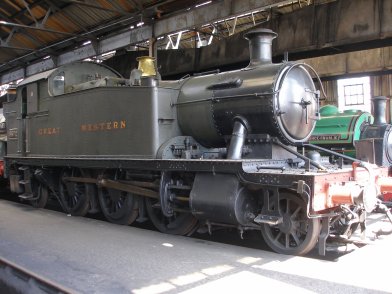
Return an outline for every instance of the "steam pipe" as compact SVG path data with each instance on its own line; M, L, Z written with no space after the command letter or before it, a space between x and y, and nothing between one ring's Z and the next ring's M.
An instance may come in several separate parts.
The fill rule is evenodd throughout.
M234 125L232 134L229 147L227 153L227 159L241 159L242 155L242 150L246 137L248 133L248 129L246 121L242 118L241 117L238 117L234 118Z

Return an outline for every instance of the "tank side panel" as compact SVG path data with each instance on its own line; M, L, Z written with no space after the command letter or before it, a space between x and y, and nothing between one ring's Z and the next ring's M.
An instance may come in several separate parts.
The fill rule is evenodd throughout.
M137 87L133 88L125 87L116 87L112 88L97 88L52 98L43 103L47 108L47 115L40 113L30 115L29 127L30 137L30 156L68 156L72 155L89 156L128 156L138 158L154 158L159 145L157 110L157 96L153 88Z

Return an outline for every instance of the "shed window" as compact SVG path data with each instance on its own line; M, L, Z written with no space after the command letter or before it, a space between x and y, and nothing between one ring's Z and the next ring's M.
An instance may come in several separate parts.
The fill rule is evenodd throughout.
M338 90L339 106L339 110L342 111L350 109L355 109L369 112L371 111L370 94L370 81L369 77L362 77L360 78L356 78L344 79L338 80Z

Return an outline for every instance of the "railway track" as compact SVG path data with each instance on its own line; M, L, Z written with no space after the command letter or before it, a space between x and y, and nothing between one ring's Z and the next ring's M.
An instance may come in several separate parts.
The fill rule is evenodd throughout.
M25 294L34 293L53 293L62 294L75 293L75 291L58 284L27 269L8 260L0 257L0 287L2 293L27 293Z

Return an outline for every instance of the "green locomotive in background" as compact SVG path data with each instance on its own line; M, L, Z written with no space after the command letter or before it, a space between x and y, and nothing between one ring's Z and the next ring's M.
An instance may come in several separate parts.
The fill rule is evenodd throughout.
M314 130L309 140L311 143L336 152L361 160L383 166L390 167L392 164L392 126L386 120L386 105L389 98L382 96L378 96L371 99L373 108L374 118L370 113L359 110L347 110L343 112L339 112L337 107L332 105L327 105L320 108L320 115L321 119L317 122Z
M316 122L316 126L310 138L310 143L315 144L352 157L356 157L355 144L360 138L361 132L366 124L373 124L373 117L370 113L353 109L340 112L336 106L332 105L326 105L320 108L320 113L321 119Z

